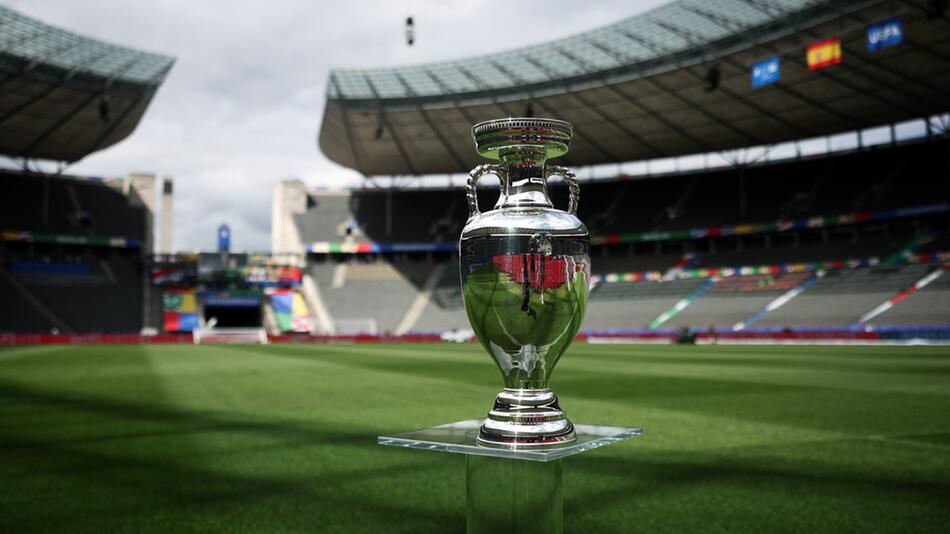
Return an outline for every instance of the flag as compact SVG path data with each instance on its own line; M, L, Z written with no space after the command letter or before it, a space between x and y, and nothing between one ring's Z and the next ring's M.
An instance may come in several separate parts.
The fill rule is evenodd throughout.
M902 19L898 16L883 20L868 26L867 31L867 48L871 53L879 49L887 48L902 43L903 31Z
M278 328L282 332L287 332L292 330L292 310L294 293L283 291L271 293L269 296Z
M174 311L164 311L164 328L165 332L189 332L198 327L198 317L196 313L181 313Z
M751 68L751 83L753 89L757 88L777 82L780 77L780 64L778 56L774 56L753 64Z
M816 70L841 63L842 57L840 38L830 38L810 44L806 50L807 63L809 70Z
M300 316L294 315L292 319L292 323L291 327L294 332L306 333L312 331L312 322L309 316Z
M271 303L274 309L275 313L283 313L288 315L292 313L293 297L293 293L288 292L286 293L279 293L271 294L270 297Z
M182 297L180 293L167 291L163 293L163 309L166 311L180 311L182 303Z
M197 311L196 299L194 291L188 290L167 290L163 292L163 307L164 311L168 311L188 313L193 313Z
M181 294L180 307L180 311L184 313L193 313L197 311L196 299L193 291L187 291Z

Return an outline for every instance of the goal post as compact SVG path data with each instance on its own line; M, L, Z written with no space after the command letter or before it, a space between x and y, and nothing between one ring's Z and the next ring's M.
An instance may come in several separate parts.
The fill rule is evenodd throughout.
M213 327L211 328L198 328L193 331L193 340L194 344L267 344L269 343L265 328L235 328Z
M335 330L337 335L369 335L374 336L379 334L377 321L373 318L345 318L334 320Z

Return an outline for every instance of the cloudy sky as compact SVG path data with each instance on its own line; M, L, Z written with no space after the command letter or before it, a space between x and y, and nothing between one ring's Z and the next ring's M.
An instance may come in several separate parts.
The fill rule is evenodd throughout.
M137 1L101 0L0 0L6 5L48 23L103 40L175 56L178 60L136 131L122 143L90 156L69 169L72 174L117 177L139 170L174 177L176 189L174 243L178 250L213 249L216 225L226 221L232 227L234 247L239 250L269 250L270 212L273 185L282 178L301 178L312 186L343 187L360 183L360 176L327 160L317 148L316 135L321 121L327 75L330 68L391 66L462 57L540 42L604 25L662 4L663 0L606 0L595 2L552 0L543 3L478 0L321 2L316 0L230 1L163 0ZM417 42L412 48L405 45L404 20L410 14L415 20Z

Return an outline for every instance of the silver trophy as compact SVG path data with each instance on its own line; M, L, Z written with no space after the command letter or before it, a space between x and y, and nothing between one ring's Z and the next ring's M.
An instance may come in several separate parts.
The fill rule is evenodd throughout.
M467 186L469 217L460 237L460 266L462 290L468 318L482 346L489 352L503 374L504 386L478 433L478 445L516 449L553 447L575 441L574 427L559 406L558 398L548 385L554 366L574 339L586 312L590 274L589 232L576 215L580 191L574 175L565 168L546 164L546 160L567 154L574 129L570 123L553 119L509 118L478 123L472 130L478 154L499 163L480 166L471 171ZM502 192L493 211L480 212L477 205L476 182L487 173L498 176ZM562 176L569 188L570 198L567 212L554 208L547 192L547 181L550 176Z

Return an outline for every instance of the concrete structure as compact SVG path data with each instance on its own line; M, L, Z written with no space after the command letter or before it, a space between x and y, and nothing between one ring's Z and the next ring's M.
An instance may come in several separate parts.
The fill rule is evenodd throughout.
M303 247L301 239L294 222L294 215L305 213L307 209L307 194L306 187L303 181L298 179L282 180L275 186L272 203L271 242L271 252L276 253L284 253L303 252Z

